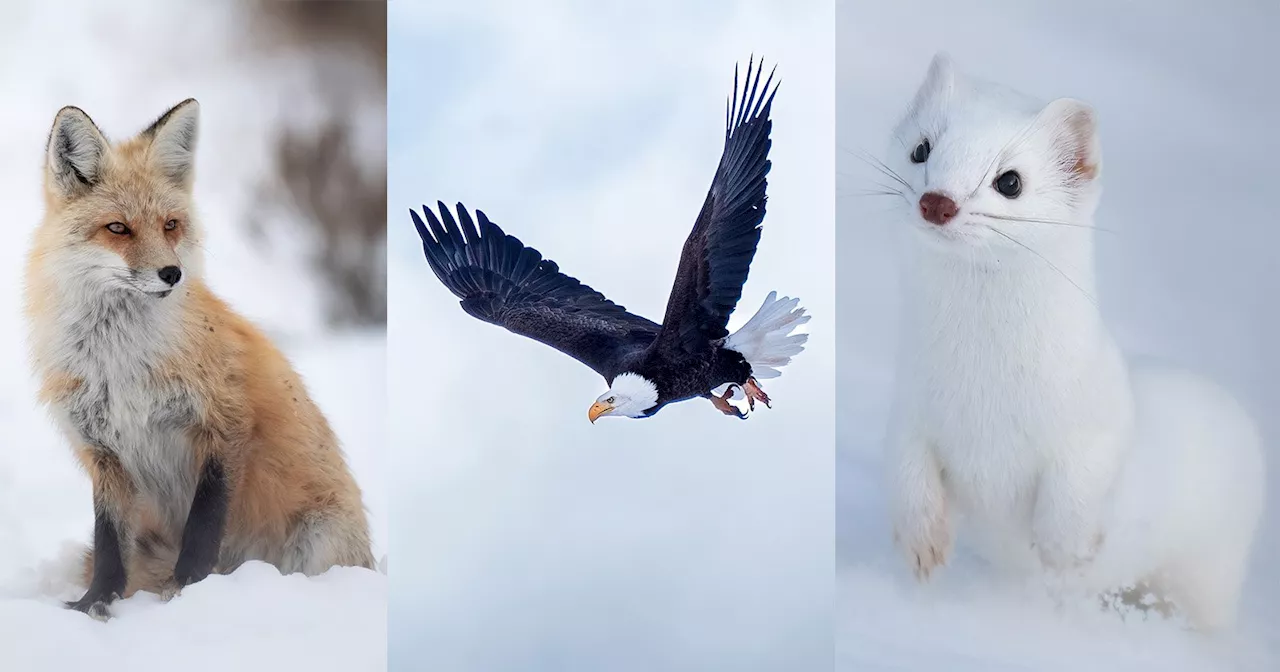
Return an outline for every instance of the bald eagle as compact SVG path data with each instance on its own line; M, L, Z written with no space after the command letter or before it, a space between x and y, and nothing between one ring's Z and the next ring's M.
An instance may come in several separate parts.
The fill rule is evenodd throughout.
M460 202L456 217L439 201L439 216L423 205L424 220L412 209L410 215L422 240L427 263L469 315L554 347L598 372L611 387L591 405L587 416L593 424L601 416L648 418L668 404L697 397L708 398L722 413L744 419L747 414L729 401L746 397L750 411L758 401L771 404L757 380L780 376L780 369L802 350L808 334L791 332L809 319L798 301L770 292L758 312L733 335L725 327L740 298L761 235L769 160L773 72L760 89L761 67L753 72L750 61L739 97L737 68L733 93L726 104L726 126L723 152L706 200L684 247L662 325L630 312L559 269L557 264L502 230L477 209L475 221Z

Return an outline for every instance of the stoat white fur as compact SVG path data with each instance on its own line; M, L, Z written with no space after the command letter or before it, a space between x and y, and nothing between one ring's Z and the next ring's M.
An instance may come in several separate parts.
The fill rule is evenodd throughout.
M887 462L894 535L912 568L923 578L948 559L959 518L981 554L1008 570L1046 569L1098 591L1145 580L1180 606L1194 625L1210 630L1231 624L1263 500L1262 456L1258 434L1246 412L1223 390L1187 374L1128 364L1101 318L1095 301L1093 217L1100 195L1101 158L1095 112L1082 102L1062 98L1044 105L1001 86L957 73L946 55L938 55L895 135L885 164L887 187L902 194L894 214L907 239L898 384Z

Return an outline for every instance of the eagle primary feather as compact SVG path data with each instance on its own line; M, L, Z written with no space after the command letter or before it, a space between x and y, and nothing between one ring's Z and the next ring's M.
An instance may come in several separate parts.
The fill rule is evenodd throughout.
M705 351L710 343L727 336L726 324L740 298L761 234L761 226L765 213L767 174L772 166L766 155L771 147L770 133L772 125L769 115L776 88L769 92L773 71L766 81L761 96L756 98L757 87L763 68L756 69L754 81L750 63L739 100L736 67L734 93L726 104L725 146L713 182L694 227L685 243L672 292L669 298L658 348L680 347L689 352Z
M477 209L478 230L464 206L458 203L458 222L443 203L439 203L440 218L424 205L425 224L415 211L410 213L422 240L427 261L441 282L462 300L462 308L472 316L548 345L582 362L610 381L620 372L620 363L627 354L642 351L654 340L660 325L631 313L578 280L559 271L557 264L503 231Z

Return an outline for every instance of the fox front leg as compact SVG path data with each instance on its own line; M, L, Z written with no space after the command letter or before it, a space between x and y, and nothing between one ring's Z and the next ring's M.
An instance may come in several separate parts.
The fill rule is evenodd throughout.
M126 591L127 576L122 553L123 513L128 510L128 501L133 491L132 484L117 457L104 449L86 449L81 457L89 468L93 484L94 515L95 521L92 554L92 574L89 587L81 599L65 603L67 607L84 613L97 620L106 621L111 617L109 605Z
M229 486L225 465L219 457L211 456L205 460L183 532L181 545L172 582L164 588L162 597L166 599L172 598L186 586L204 579L213 569L217 561L225 530L229 501Z

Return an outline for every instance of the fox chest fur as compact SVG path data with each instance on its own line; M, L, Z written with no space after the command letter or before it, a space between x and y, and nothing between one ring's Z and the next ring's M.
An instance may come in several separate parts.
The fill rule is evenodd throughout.
M190 438L199 414L199 402L188 386L165 372L163 363L174 356L173 342L180 327L173 305L149 297L123 291L102 294L67 312L72 318L61 324L45 347L51 364L73 380L68 392L54 403L60 422L72 440L116 456L139 492L169 523L179 527L194 494L199 470Z

